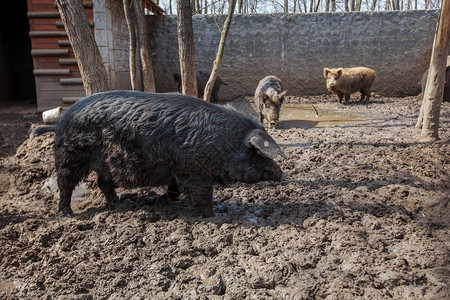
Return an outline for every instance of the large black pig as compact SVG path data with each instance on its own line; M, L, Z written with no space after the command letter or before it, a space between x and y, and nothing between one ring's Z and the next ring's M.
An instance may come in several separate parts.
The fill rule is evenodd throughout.
M91 95L81 100L70 107L55 125L38 128L32 133L36 136L48 131L55 131L54 151L58 185L60 190L59 210L65 214L73 214L70 205L72 192L81 179L93 169L98 175L98 185L106 198L108 205L117 200L116 187L132 188L138 187L168 185L167 197L174 199L184 192L190 196L194 204L201 208L203 217L214 216L212 205L213 185L237 181L249 183L254 183L261 180L280 180L283 172L273 160L278 155L284 156L283 152L261 125L233 109L208 103L197 98L179 94L158 94L128 91L113 91Z
M279 121L280 109L287 91L282 91L283 89L282 83L280 79L275 76L271 75L272 76L267 76L260 81L255 91L254 99L255 103L259 116L259 120L262 124L265 118L271 127L275 127Z
M198 90L198 97L203 100L204 90L211 74L211 72L205 70L199 69L200 70L196 70L197 86ZM215 81L211 95L211 99L213 103L217 103L219 100L219 96L218 96L221 85L229 85L223 81L222 80L218 75ZM180 93L182 92L182 85L181 76L178 72L173 75L174 79L177 84L177 88Z

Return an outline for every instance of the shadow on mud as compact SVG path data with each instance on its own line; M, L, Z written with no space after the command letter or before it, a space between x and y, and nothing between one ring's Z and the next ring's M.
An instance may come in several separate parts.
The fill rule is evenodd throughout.
M338 197L322 198L318 200L313 200L308 197L301 199L276 199L266 198L257 200L253 202L243 201L234 197L229 198L214 197L213 205L216 216L211 218L202 218L199 209L193 205L188 197L183 195L174 202L162 198L150 191L149 195L130 193L122 194L119 201L110 208L106 206L94 207L81 211L73 216L77 220L90 220L99 214L116 215L118 219L130 218L129 212L140 214L143 221L151 223L158 221L171 221L177 219L181 219L191 224L201 222L213 223L219 225L226 223L247 227L277 227L284 224L295 224L301 227L310 226L322 219L327 220L343 219L350 223L358 221L361 215L372 215L378 218L394 215L413 220L418 212L412 212L403 206L385 203L353 200L344 202ZM303 181L291 181L301 185L313 185L318 188L322 183ZM350 216L348 211L352 211ZM334 184L343 184L335 182Z

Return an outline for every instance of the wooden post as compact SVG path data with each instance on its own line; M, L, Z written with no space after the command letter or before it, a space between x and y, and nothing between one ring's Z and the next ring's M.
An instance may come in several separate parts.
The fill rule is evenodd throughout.
M177 29L180 65L180 69L182 84L182 93L196 97L198 96L197 80L195 70L194 42L193 35L192 14L190 0L177 0Z
M145 92L156 92L154 75L152 63L151 58L149 52L149 37L148 32L147 25L144 13L144 8L143 4L141 0L132 0L134 10L136 19L136 25L138 30L139 50L141 60L142 68L142 75L143 87Z
M232 18L236 4L236 0L230 0L228 12L221 35L221 39L219 45L217 54L210 77L205 87L204 93L203 100L210 102L210 99L215 82L217 78L218 73L218 69L221 63L222 58L226 40L231 23Z
M124 13L128 29L129 39L129 61L130 75L132 90L141 90L137 77L136 70L136 36L134 24L130 7L131 5L130 0L123 0Z
M439 139L438 133L440 110L443 99L443 95L445 80L445 73L447 57L447 53L450 31L450 0L443 0L442 6L439 19L436 30L427 82L425 91L423 96L423 100L416 128L422 129L421 137L423 141L433 141Z
M56 3L61 15L61 18L72 46L80 71L82 77L83 85L87 95L109 90L109 86L107 72L90 26L81 1L75 0L57 0Z

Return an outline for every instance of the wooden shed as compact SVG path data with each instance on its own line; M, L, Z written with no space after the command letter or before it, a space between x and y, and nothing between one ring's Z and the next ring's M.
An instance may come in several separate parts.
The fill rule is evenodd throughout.
M33 74L35 78L37 105L40 111L59 106L65 107L69 106L86 95L83 87L81 75L69 40L61 19L55 0L27 0L28 6L28 15L30 29L29 34L31 41L31 55L33 59ZM126 32L127 28L116 21L123 18L123 5L121 0L95 0L82 3L91 26L95 34L97 25L94 21L96 13L106 15L106 17L98 17L99 21L109 18L110 27L115 26ZM97 44L109 48L114 44L120 43L108 41L113 34L111 29L106 35L96 35ZM101 53L109 72L115 72L114 66L117 63L107 56L113 49L103 49ZM144 0L146 10L156 14L161 14L165 12L151 0ZM111 87L126 88L126 84L115 83L114 81L124 77L111 73L110 78ZM104 32L107 26L106 22L101 27ZM97 4L99 9L94 9Z

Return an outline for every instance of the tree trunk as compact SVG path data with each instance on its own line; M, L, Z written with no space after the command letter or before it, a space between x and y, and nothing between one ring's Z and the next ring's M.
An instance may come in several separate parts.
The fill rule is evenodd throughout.
M144 9L141 0L132 0L135 14L136 18L136 23L138 28L139 50L141 60L142 68L142 76L144 91L147 92L156 92L154 76L152 65L151 58L149 54L149 38L147 25L144 14Z
M196 13L201 14L202 14L202 9L201 9L199 0L196 0L196 6L197 8Z
M80 71L85 91L87 95L109 90L108 75L92 31L82 5L82 2L78 0L57 0L56 2L66 31L73 49Z
M392 9L395 10L399 10L399 0L392 0Z
M433 141L439 139L438 130L441 104L443 100L443 95L445 80L446 63L447 59L447 53L450 31L450 0L443 0L442 7L435 35L427 82L416 128L422 128L422 141Z
M315 7L314 12L318 12L318 11L320 4L320 0L317 0L316 6Z
M288 13L288 0L284 0L284 13Z
M227 37L236 3L236 0L230 0L227 16L224 25L222 32L217 54L211 74L209 79L205 87L204 96L204 100L210 102L212 91L218 74L218 70L220 66Z
M123 0L123 4L125 17L128 29L129 37L129 60L130 76L132 88L134 90L141 90L136 74L136 35L132 15L130 8L130 0Z
M182 84L182 93L185 94L197 97L198 95L196 74L195 73L195 66L194 43L193 35L192 14L189 0L177 0L177 16L178 20L177 25L177 30L179 51L180 69Z
M377 3L377 0L373 0L372 3L371 11L375 11Z

